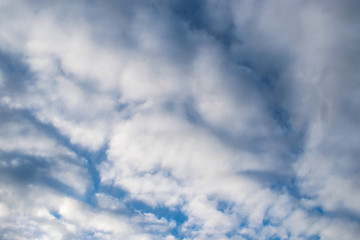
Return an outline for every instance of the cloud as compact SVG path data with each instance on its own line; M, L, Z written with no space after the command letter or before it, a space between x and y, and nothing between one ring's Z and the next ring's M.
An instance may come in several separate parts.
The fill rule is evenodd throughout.
M0 180L0 235L2 239L338 239L354 239L359 235L360 207L358 150L359 122L359 56L356 2L351 0L341 2L331 1L222 1L218 0L196 1L81 1L29 2L19 0L0 2Z

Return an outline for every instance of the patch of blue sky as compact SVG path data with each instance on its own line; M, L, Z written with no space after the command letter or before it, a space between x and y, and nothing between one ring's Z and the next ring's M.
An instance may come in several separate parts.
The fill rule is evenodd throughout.
M180 226L185 222L188 220L187 216L180 210L180 206L177 207L173 209L166 207L161 206L153 207L141 201L135 200L128 200L125 204L128 210L129 210L134 214L145 213L149 213L153 214L159 219L163 218L167 220L168 221L174 221L176 224L176 226L170 230L171 234L178 239L182 239L182 234L180 230Z
M60 214L56 211L52 211L49 213L57 219L60 219L62 217L61 214Z
M344 208L340 208L336 210L330 211L332 210L327 210L325 209L321 206L309 207L311 208L302 206L303 209L310 215L325 217L329 219L342 219L353 222L360 223L360 216L354 212Z
M100 184L98 190L99 193L102 193L113 197L116 199L121 200L128 195L128 192L119 187L112 184L113 185L105 184Z
M180 206L173 209L171 209L167 207L157 206L158 207L153 207L141 201L135 200L131 200L126 202L126 207L136 212L146 213L150 213L154 214L157 218L164 218L168 220L173 220L176 222L177 226L179 226L184 223L187 219L187 216L180 210Z
M217 202L216 210L217 209L219 211L224 213L231 212L233 205L233 203L227 201L221 200Z
M97 237L95 232L87 232L89 233L81 234L83 235L79 238L82 240L100 240L101 238L102 237Z
M25 83L33 79L34 75L30 70L28 66L24 63L22 54L15 54L8 52L6 52L0 49L0 69L5 81L6 90L7 90L6 94L8 94L25 90Z
M229 49L234 42L239 42L233 30L234 27L232 22L228 19L221 19L226 22L226 27L222 29L218 29L214 28L211 20L206 12L206 2L201 0L186 0L184 1L174 1L172 6L175 14L181 19L188 24L190 28L196 31L203 32L210 36L214 39L219 43L225 47L225 50Z
M309 235L301 235L303 234L299 235L300 240L301 239L312 240L319 240L322 238L318 235L313 235L307 236Z

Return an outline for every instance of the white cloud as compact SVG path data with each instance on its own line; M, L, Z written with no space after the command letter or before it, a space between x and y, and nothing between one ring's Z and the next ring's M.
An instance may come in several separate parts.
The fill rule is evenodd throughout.
M59 2L51 4L36 0L32 5L24 1L1 1L0 6L0 94L0 172L0 235L5 239L70 239L90 237L101 239L177 239L170 232L174 229L186 239L267 239L277 236L283 239L305 239L318 235L322 239L354 239L359 234L360 190L357 185L360 166L357 162L359 128L358 71L359 55L356 4L350 0L339 3L332 1L231 1L209 0L203 2L191 1L164 3L153 1L86 3ZM185 223L157 215L158 208L182 212L186 217ZM126 190L126 196L122 198L100 188L105 185ZM135 200L142 201L152 210L128 209L127 203Z

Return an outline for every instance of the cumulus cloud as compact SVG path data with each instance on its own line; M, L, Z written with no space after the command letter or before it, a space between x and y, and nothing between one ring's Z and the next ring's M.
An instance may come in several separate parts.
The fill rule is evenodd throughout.
M15 0L0 3L0 198L0 239L354 239L359 235L360 213L359 164L357 160L360 131L359 102L359 55L358 3L354 1L250 1L246 0L166 1L55 1L51 2Z

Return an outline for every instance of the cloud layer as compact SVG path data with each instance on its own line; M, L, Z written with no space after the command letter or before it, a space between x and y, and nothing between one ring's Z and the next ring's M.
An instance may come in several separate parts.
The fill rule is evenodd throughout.
M43 1L1 0L0 5L0 188L0 239L7 239L313 239L355 239L360 233L359 143L360 129L360 77L359 16L356 11L360 6L355 0L335 1L284 1L213 0L177 1Z

